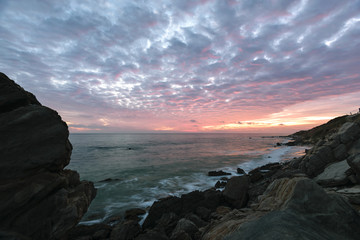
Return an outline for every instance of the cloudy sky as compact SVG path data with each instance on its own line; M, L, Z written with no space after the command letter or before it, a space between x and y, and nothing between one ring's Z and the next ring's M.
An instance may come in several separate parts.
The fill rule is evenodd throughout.
M290 132L310 127L327 121L333 117L358 111L360 104L360 0L263 0L158 0L154 1L118 0L60 0L0 0L0 70L36 96L41 103L58 111L72 132L185 131L197 131Z

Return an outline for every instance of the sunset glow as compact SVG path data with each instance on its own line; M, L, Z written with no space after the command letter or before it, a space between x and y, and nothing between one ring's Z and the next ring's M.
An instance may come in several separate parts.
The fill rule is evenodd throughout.
M41 103L58 111L72 132L254 132L289 133L321 124L337 116L358 112L360 105L360 1L252 1L228 0L138 1L40 1L25 0L15 1L0 1L0 17L2 24L0 28L0 69L27 90L34 93Z

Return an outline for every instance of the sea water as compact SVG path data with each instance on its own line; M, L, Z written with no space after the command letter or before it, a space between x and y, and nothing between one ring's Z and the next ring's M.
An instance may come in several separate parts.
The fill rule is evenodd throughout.
M176 196L196 190L203 190L213 187L221 177L211 177L207 176L208 171L223 170L237 176L236 169L240 167L247 172L259 166L272 162L285 161L304 154L304 147L275 146L276 144L286 142L286 138L265 136L257 134L183 133L159 133L137 134L70 134L70 140L73 145L73 150L70 164L67 168L75 170L79 172L82 180L93 181L97 190L97 195L82 220L83 225L105 221L114 216L122 216L127 209L138 207L147 208L157 199L171 195Z

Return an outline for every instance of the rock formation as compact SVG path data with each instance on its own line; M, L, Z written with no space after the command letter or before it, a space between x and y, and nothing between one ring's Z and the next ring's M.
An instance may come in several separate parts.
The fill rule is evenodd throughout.
M55 111L40 104L32 93L27 92L4 74L0 73L0 217L0 236L16 239L59 239L64 237L70 229L76 225L87 210L96 193L92 182L80 181L78 172L63 169L69 163L72 147L68 139L69 134L67 125Z
M317 239L327 239L331 240L344 239L357 239L360 234L360 216L342 196L327 194L323 189L312 180L305 178L296 178L292 179L280 179L273 182L265 193L260 201L259 207L274 210L257 220L242 224L236 231L226 236L225 239L229 240L254 239Z

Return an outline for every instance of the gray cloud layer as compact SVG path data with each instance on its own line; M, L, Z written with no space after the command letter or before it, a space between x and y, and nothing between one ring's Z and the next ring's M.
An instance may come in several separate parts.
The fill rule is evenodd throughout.
M96 112L100 115L110 111L118 112L124 120L144 117L144 112L166 116L170 112L180 119L185 109L188 122L198 116L219 109L251 113L254 109L266 113L276 112L285 106L324 96L360 91L359 69L360 43L360 1L319 0L315 1L253 1L220 0L166 1L35 1L30 0L8 1L2 0L0 4L0 69L28 89L57 108L66 111Z

